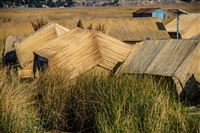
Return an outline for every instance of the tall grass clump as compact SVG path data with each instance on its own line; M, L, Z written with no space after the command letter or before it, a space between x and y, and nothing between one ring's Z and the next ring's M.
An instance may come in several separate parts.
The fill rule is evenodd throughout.
M181 132L185 133L189 132L198 133L200 124L198 117L191 116L185 109L183 105L179 102L174 91L175 87L172 81L168 79L144 75L123 75L116 77L108 76L91 72L82 75L70 81L67 72L57 71L58 72L48 71L46 73L36 80L31 82L27 81L20 82L15 78L10 78L7 76L0 76L0 84L1 88L0 95L0 117L0 130L11 132L33 132L36 130L42 129L47 131L52 130L86 133L90 132L103 133L128 133L132 132L137 133L150 133L177 132Z
M39 119L35 101L35 87L34 83L20 83L18 79L16 78L12 78L12 79L8 77L5 71L1 70L0 81L0 114L1 118L0 119L1 127L1 131L8 133L19 132L32 132L37 130L38 129L38 125Z
M54 76L46 74L44 76L39 82L40 82L39 88L40 96L39 100L41 104L40 109L41 109L42 119L44 127L50 130L55 129L65 131L90 132L108 133L113 132L119 133L134 132L138 133L171 132L198 132L199 122L193 118L189 118L187 113L184 109L183 105L179 103L175 93L174 94L175 87L172 81L164 78L158 79L157 77L147 76L119 76L118 78L101 75L87 74L82 75L72 81L68 82L63 79L67 78L61 73L62 76Z
M49 22L44 21L46 20L41 19L37 19L36 23L32 22L31 23L32 26L34 30L35 31L39 30L41 28Z
M158 81L152 77L147 77L135 76L131 77L127 76L119 77L118 79L114 78L106 77L100 77L90 76L86 77L82 76L78 81L72 90L74 91L74 101L78 103L74 109L75 114L80 115L78 119L85 119L82 123L87 124L93 123L94 130L98 132L160 132L187 132L188 127L186 126L188 125L184 111L182 110L182 106L174 99L176 99L175 95L168 93L174 88L163 81Z
M62 72L58 71L51 71L46 73L43 76L37 80L37 85L38 83L37 89L37 93L36 100L38 104L38 108L40 113L40 117L42 126L47 130L64 130L68 129L68 123L67 125L68 118L67 120L68 112L67 114L69 96L70 95L69 90L69 84L70 84L66 75L60 74L58 74Z
M0 68L1 66L1 65L3 57L3 53L4 45L6 40L6 36L1 34L0 35Z

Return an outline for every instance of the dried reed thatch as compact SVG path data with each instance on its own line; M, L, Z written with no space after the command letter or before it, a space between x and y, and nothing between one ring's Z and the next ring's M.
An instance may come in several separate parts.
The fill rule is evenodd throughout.
M167 76L172 77L177 81L175 82L179 82L182 87L184 87L189 78L194 74L195 78L199 81L200 81L200 66L199 68L200 62L200 41L198 40L148 40L150 41L146 41L136 44L133 48L126 60L123 64L119 71L119 73L128 73L149 74Z
M104 68L108 70L112 70L118 62L123 62L129 53L131 49L131 46L111 37L106 35L102 33L98 33L93 31L88 31L77 28L77 29L72 30L59 37L55 39L43 46L39 48L34 51L36 54L48 59L49 64L48 65L51 69L55 69L59 68L60 71L60 69L67 70L67 74L70 78L74 78L80 74L85 72L97 66Z
M49 23L42 28L35 32L31 35L29 36L20 43L19 44L15 46L15 51L16 49L17 56L20 66L21 66L25 73L23 74L23 71L20 71L21 74L26 76L25 71L32 69L34 56L33 51L39 47L40 47L46 44L46 43L51 41L61 35L69 31L69 30L57 24L53 23ZM30 72L27 73L31 73L31 70Z
M104 29L104 33L106 34L122 41L128 42L135 41L140 41L148 39L154 40L152 39L169 39L170 37L165 28L161 20L156 18L111 18L96 18L94 19L81 19L78 24L82 26L83 29L92 29L96 30L100 28L97 27L103 27Z
M35 31L39 30L41 28L47 24L47 22L45 20L41 19L37 19L37 22L36 23L32 22L31 23L34 30Z
M4 48L4 56L8 53L15 50L15 48L14 50L15 44L19 43L25 38L22 36L17 36L11 35L7 37L6 42Z
M200 32L199 34L192 36L191 39L200 39Z
M197 35L200 34L200 13L190 13L192 14L182 15L180 17L180 24L179 26L180 32L182 39L187 39L192 38L192 37ZM177 25L176 21L177 21L175 18L174 20L170 22L170 23L166 25L166 28L168 32L176 32L177 30Z

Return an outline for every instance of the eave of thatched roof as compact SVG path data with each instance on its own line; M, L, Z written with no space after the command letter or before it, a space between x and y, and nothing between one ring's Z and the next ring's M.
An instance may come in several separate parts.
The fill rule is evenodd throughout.
M179 28L182 39L187 39L191 38L196 35L200 34L200 13L192 13L190 14L184 15L180 15L180 23ZM175 19L166 25L166 28L168 32L177 32L177 22L176 17Z
M195 78L200 81L200 66L199 68L200 60L200 41L198 40L148 40L150 41L146 41L136 44L133 48L126 60L123 64L118 72L119 73L127 73L131 74L132 73L145 74L160 75L165 76L174 77L180 81L183 86L184 86L188 79L194 74Z
M140 41L148 39L154 40L155 39L169 39L170 37L168 33L165 29L165 28L161 30L159 29L158 25L162 25L163 28L164 26L161 20L157 18L112 18L97 18L93 19L81 19L80 22L82 23L83 29L87 29L92 28L90 29L98 30L99 28L104 30L103 32L106 34L122 41Z
M131 49L131 46L120 41L114 38L109 36L102 33L97 33L93 31L82 30L82 29L77 28L55 39L43 46L35 50L34 53L43 57L47 58L49 62L48 66L52 69L57 69L57 68L66 70L68 75L72 78L76 77L77 76L82 73L86 72L95 67L98 66L108 70L112 70L115 65L119 62L123 62L129 53Z
M28 65L33 62L33 56L34 58L33 52L35 49L42 46L48 42L69 31L69 30L55 23L49 23L37 31L33 33L33 34L29 36L17 45L15 45L15 49L17 54L18 60L21 67L24 67Z

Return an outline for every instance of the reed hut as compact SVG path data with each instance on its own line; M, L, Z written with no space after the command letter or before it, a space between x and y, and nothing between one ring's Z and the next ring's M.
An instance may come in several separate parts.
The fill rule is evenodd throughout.
M200 34L200 13L192 13L188 14L180 15L179 26L180 35L182 39L188 39L194 37L192 36L196 36ZM167 24L166 27L167 30L172 37L174 36L175 37L174 35L176 35L177 29L177 23L175 18L174 20Z
M180 94L187 83L193 75L198 82L200 81L200 40L176 40L170 39L172 40L150 40L138 43L134 45L129 55L118 71L118 73L137 74L144 74L159 75L163 76L172 77L176 84L178 93Z
M97 18L93 19L81 19L78 24L81 28L86 29L99 30L108 35L115 38L127 43L134 44L137 42L139 42L145 40L164 39L169 39L170 37L165 28L165 27L160 19L156 18Z
M7 37L6 42L4 46L3 59L3 64L10 67L14 65L17 65L17 61L18 63L17 59L16 52L14 48L16 44L21 42L22 41L24 37L22 36L17 36L11 35Z
M132 47L131 46L120 41L114 38L109 36L102 33L98 33L93 31L85 30L77 28L68 32L61 36L47 43L41 47L34 50L35 56L35 62L34 66L35 70L35 74L38 71L43 70L44 66L39 64L43 64L47 66L52 70L64 70L66 75L71 79L76 77L81 74L91 70L92 69L98 67L108 70L112 71L115 66L120 62L124 61L128 55ZM40 62L42 61L37 58L40 57L47 60L44 62Z
M69 31L69 30L55 23L49 23L29 36L20 43L17 45L15 45L15 49L17 54L18 61L21 68L20 72L19 70L19 75L21 75L21 77L30 77L30 75L33 75L33 64L34 56L33 51L51 41L65 33Z

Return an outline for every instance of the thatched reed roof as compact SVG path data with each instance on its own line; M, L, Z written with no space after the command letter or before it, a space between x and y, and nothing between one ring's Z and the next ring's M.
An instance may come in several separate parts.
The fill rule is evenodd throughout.
M192 75L192 73L199 82L200 80L200 66L199 68L200 62L200 40L148 40L150 41L145 41L134 45L132 50L119 71L119 73L126 73L130 74L132 73L145 74L160 75L165 76L174 77L179 81L183 87L185 84Z
M192 14L182 15L180 17L180 23L179 28L182 39L187 39L191 38L196 35L200 34L200 13L190 13ZM167 31L170 32L176 32L177 30L177 23L175 18L174 20L167 24L166 27Z
M69 31L69 30L57 24L53 23L50 23L45 26L32 34L22 41L22 42L15 46L15 48L17 55L19 63L22 68L28 66L28 65L32 66L33 65L29 65L34 62L33 61L34 56L33 51L39 47L40 47L46 44L46 43L51 41L64 33Z
M67 75L71 78L73 78L97 66L101 67L108 70L112 70L118 62L122 62L125 60L131 49L131 46L120 41L116 39L102 33L99 33L91 31L83 30L78 28L73 30L72 30L59 37L55 39L43 46L33 51L38 55L39 55L48 59L49 65L48 63L49 68L54 69L58 69L56 68L62 69L67 71Z
M24 37L22 36L17 36L11 35L7 37L6 42L4 48L4 56L8 53L15 50L15 48L14 50L15 44L20 43Z
M163 24L161 20L156 18L111 18L96 18L94 19L81 19L80 21L83 29L91 29L98 30L103 28L103 32L106 34L122 41L140 41L148 39L154 40L152 39L169 39L170 37L166 30L165 29Z
M191 39L200 39L200 33L198 34L197 34L191 37Z

